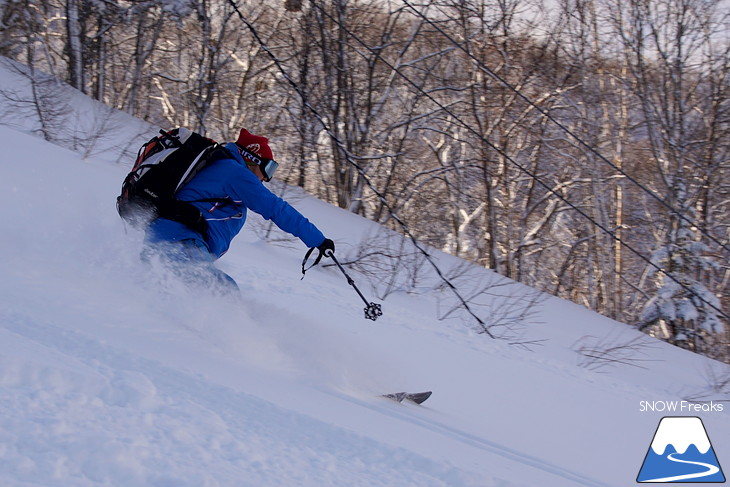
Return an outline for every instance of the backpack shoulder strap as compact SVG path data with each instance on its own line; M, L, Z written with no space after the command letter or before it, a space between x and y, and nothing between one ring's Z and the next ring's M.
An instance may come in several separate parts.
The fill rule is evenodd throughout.
M176 186L173 194L177 192L181 187L187 183L196 175L211 161L214 153L221 144L215 143L214 144L202 150L196 157L182 176Z

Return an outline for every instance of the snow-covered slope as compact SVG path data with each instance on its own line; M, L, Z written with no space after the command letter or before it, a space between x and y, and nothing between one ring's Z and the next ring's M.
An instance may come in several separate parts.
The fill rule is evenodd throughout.
M522 338L541 341L530 350L474 333L464 318L438 321L438 292L392 293L383 302L384 316L373 323L362 318L362 303L335 268L315 268L301 281L300 266L305 247L297 241L274 244L261 240L266 226L253 219L219 263L244 289L239 303L191 291L160 271L139 262L141 234L121 224L113 204L128 166L112 163L119 155L98 153L85 158L26 133L27 127L0 127L0 256L0 486L501 486L619 486L632 485L662 415L701 415L721 464L730 464L730 406L718 410L645 411L642 401L673 401L696 395L723 399L708 389L708 376L728 373L727 367L649 339L624 361L643 360L594 370L577 349L597 344L604 349L643 337L628 327L553 297L540 303ZM296 206L338 243L338 254L345 256L373 231L372 223L289 189ZM379 397L383 392L434 390L425 405L399 404ZM368 277L352 272L357 283L375 300ZM489 272L472 267L473 279L493 278ZM443 266L457 261L440 255Z

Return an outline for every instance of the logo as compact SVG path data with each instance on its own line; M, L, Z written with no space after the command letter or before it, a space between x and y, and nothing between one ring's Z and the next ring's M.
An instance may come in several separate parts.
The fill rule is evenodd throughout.
M701 419L697 417L663 417L660 422L649 448L636 481L642 483L663 483L678 482L701 483L722 483L726 480Z
M663 400L655 401L641 400L639 406L639 412L655 412L680 413L695 413L724 412L724 404L712 401L705 403L694 403L687 401L665 401Z

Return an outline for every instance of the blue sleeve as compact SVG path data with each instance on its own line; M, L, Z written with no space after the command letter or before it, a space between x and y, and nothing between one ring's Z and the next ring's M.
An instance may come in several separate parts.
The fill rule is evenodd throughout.
M279 228L299 238L309 247L316 247L322 244L325 238L321 231L297 210L284 200L267 189L250 170L246 169L242 178L238 179L238 186L230 188L232 196L243 203L249 209L259 214L267 220L273 221Z

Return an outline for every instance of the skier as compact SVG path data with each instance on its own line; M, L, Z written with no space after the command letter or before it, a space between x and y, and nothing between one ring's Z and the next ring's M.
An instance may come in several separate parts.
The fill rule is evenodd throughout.
M164 218L155 218L146 229L144 257L148 262L155 254L186 281L192 281L207 286L214 286L226 292L239 291L238 286L234 279L213 264L227 251L232 240L244 226L249 209L272 221L281 229L301 239L307 247L319 249L320 255L335 250L334 242L324 236L320 230L287 202L270 191L263 183L271 180L278 165L275 161L266 137L252 134L243 127L236 142L225 144L226 151L219 151L212 156L212 161L176 193L175 198L189 202L198 208L207 221L207 231L204 235L182 223ZM246 155L247 151L259 156L258 161Z

